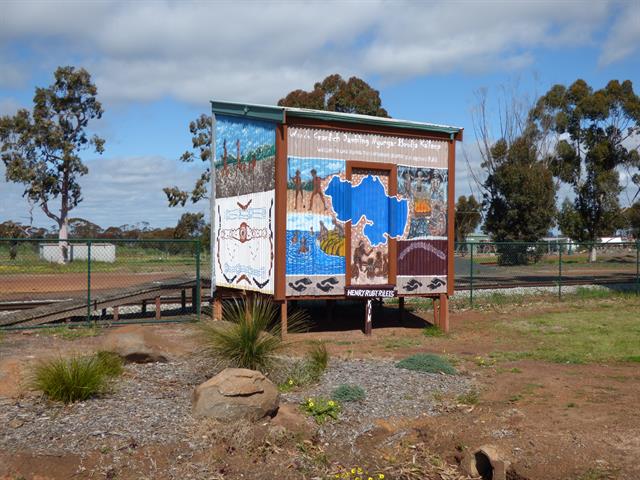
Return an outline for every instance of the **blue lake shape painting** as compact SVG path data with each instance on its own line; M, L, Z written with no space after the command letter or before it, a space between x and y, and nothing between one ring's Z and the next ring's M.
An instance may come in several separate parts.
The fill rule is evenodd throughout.
M364 216L367 224L364 228L363 232L373 247L386 243L387 239L385 235L390 238L397 238L403 234L408 218L408 200L387 195L384 186L376 176L368 175L355 187L349 180L342 181L339 177L333 177L325 190L325 195L332 197L332 204L338 220L342 222L352 221L354 225Z

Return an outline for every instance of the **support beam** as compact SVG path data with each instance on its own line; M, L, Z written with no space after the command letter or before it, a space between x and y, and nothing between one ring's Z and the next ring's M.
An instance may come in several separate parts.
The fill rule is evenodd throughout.
M399 321L400 325L404 325L405 309L405 298L403 297L399 297L399 305L398 309L399 313Z
M288 331L288 321L287 302L285 299L280 305L281 332L281 336L283 339L287 337Z
M142 300L142 305L141 312L142 314L146 314L147 312L147 300Z
M105 318L107 314L107 310L106 308L102 308L101 311L101 319L104 319Z
M212 312L213 320L222 320L223 309L221 295L219 290L216 290L215 294L213 298L213 305Z
M183 289L181 291L181 312L184 313L186 312L186 291L187 290Z
M447 294L440 294L440 301L439 299L440 306L440 310L439 314L440 318L440 324L439 326L442 331L446 333L449 332L449 299Z
M365 330L365 335L371 335L372 331L372 313L373 303L372 299L367 299L366 301L365 312L365 325L364 332Z
M196 287L192 287L191 292L192 313L197 313L197 301L198 303L197 289Z
M113 321L119 321L119 306L114 306L113 309Z
M440 305L439 305L437 297L433 297L432 299L433 303L433 314L434 312L433 325L439 327L440 327L440 320L439 309Z
M155 299L155 318L156 320L160 320L161 318L161 300L160 296L156 296Z

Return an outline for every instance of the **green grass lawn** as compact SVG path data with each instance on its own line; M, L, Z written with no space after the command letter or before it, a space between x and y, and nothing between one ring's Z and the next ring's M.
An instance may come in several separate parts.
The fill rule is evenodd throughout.
M578 300L570 302L566 311L546 313L532 316L514 315L514 319L499 322L496 326L496 331L518 343L526 346L524 350L507 352L495 352L492 356L498 359L509 359L528 358L561 363L575 363L640 362L640 298L632 295L617 295L612 297L587 300Z

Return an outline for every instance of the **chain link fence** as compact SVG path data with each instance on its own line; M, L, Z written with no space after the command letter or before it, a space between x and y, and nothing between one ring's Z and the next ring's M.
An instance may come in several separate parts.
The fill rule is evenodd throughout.
M455 278L457 291L468 291L470 304L473 305L474 297L488 291L495 292L515 289L517 293L554 292L559 298L581 286L603 286L613 290L634 292L640 295L640 242L600 243L579 243L559 241L539 242L456 242L455 255Z
M199 240L72 239L63 242L56 239L0 239L0 328L21 328L59 321L92 323L102 321L117 323L174 320L199 318L201 311L201 293L207 281L206 272L201 271L201 264L208 261L209 253L204 251Z

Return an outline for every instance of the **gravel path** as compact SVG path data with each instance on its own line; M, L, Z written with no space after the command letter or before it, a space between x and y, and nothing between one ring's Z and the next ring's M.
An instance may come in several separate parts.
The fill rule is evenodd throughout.
M0 441L0 449L14 450L23 447L35 452L56 451L76 452L99 447L109 440L132 442L138 445L170 443L187 439L194 424L191 414L191 394L195 386L209 378L205 373L211 367L195 357L184 361L168 363L132 364L127 366L124 376L114 385L114 391L101 397L65 406L34 395L15 400L0 399L0 424L4 426Z
M100 397L66 406L32 395L12 400L0 399L0 424L4 433L0 436L0 449L7 451L27 449L35 453L76 452L103 448L107 444L132 444L138 446L184 442L198 443L193 434L199 422L191 417L191 396L193 388L215 374L210 359L194 356L169 363L127 364L124 376L115 384L113 392ZM344 403L340 421L325 424L319 433L327 440L351 440L372 428L374 419L392 417L414 417L434 414L435 393L455 396L471 388L471 380L462 376L421 373L396 368L394 362L382 360L333 360L319 383L306 389L281 395L283 401L299 402L310 396L330 397L334 389L342 384L360 385L366 391L366 398L361 402Z
M341 384L357 385L364 389L366 396L364 400L359 402L347 402L342 405L341 421L324 425L322 431L326 437L350 441L372 428L374 419L394 417L414 417L437 414L435 408L437 402L433 395L457 396L473 388L471 380L462 376L418 372L397 368L395 361L385 360L332 360L326 372L318 384L302 391L283 394L283 399L290 402L300 402L309 397L319 397L330 398L334 390Z

